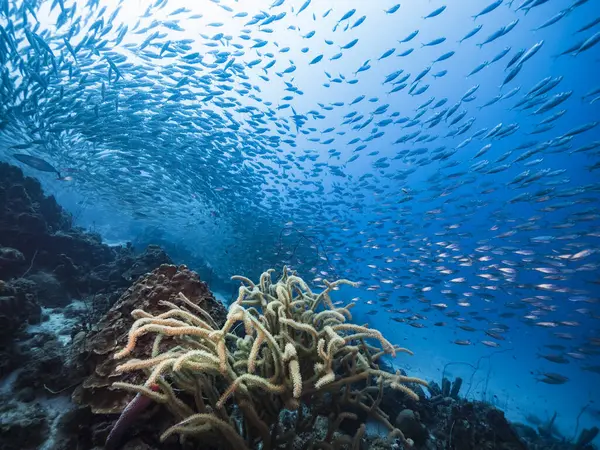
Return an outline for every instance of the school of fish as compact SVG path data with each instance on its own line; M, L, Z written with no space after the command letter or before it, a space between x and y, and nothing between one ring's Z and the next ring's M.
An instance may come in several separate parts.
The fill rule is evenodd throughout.
M212 0L175 8L169 0L147 2L134 23L120 18L126 2L108 6L100 0L0 1L0 157L45 172L55 172L59 182L93 202L109 204L129 218L166 229L192 246L204 227L219 231L219 243L205 242L203 255L224 277L238 272L254 277L268 267L289 264L318 285L325 279L345 277L361 282L363 293L354 300L370 309L366 314L386 314L399 323L417 328L454 326L464 334L455 344L501 347L511 325L524 323L554 338L543 358L559 366L568 362L600 375L600 271L600 82L575 82L551 67L566 59L593 71L599 70L600 12L593 0L541 0L474 2L464 12L472 11L472 29L459 30L460 37L422 37L457 6L437 0L427 3L428 12L410 22L420 25L406 35L378 37L386 49L357 64L354 51L368 52L355 34L370 21L407 21L402 3L361 12L361 7L342 9L343 2L272 0L255 5L256 13L246 12L247 2ZM459 92L444 81L453 75L446 63L498 44L497 55L461 69L470 87ZM534 15L537 24L519 49L501 43ZM216 8L241 30L235 35L226 33L227 24L202 13L206 5ZM557 371L537 375L544 384L563 384L569 380ZM278 29L294 35L301 48L290 48L278 39ZM308 95L313 84L329 93L322 102ZM490 24L497 13L513 17L500 28ZM535 31L554 29L551 42L536 37ZM426 66L410 62L420 52L429 52ZM353 65L353 70L337 74L337 60ZM382 76L375 75L385 63L396 67ZM562 24L577 14L579 24L565 28ZM273 91L283 93L276 102L267 99ZM360 78L377 77L378 82L367 85Z

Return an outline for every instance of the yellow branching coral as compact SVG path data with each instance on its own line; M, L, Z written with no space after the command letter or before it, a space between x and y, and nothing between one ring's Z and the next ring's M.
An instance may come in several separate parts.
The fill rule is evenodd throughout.
M326 289L315 295L301 278L284 268L282 277L273 284L270 270L262 274L257 284L244 277L233 277L242 282L237 299L231 306L225 324L218 330L211 318L180 293L176 302L163 302L170 310L156 317L137 309L132 314L136 320L130 330L125 347L113 356L118 360L134 355L139 339L148 334L155 336L152 354L143 359L138 355L116 367L119 372L144 371L148 374L145 384L138 386L119 382L114 387L150 396L154 401L164 404L175 416L177 423L162 434L163 440L175 434L184 440L208 433L222 435L231 448L254 448L259 442L265 450L276 448L291 436L280 430L280 417L283 410L296 409L299 417L311 410L313 414L328 415L327 411L317 409L328 403L349 418L350 412L344 413L344 407L362 409L389 429L390 435L404 437L390 423L378 406L381 396L371 397L376 382L380 393L384 387L398 390L418 401L418 396L406 383L427 384L422 380L380 370L377 361L383 355L410 351L392 345L379 331L351 323L350 305L335 307L328 294L342 284L355 285L349 281L325 282ZM311 421L298 421L297 426ZM378 345L367 344L367 339Z

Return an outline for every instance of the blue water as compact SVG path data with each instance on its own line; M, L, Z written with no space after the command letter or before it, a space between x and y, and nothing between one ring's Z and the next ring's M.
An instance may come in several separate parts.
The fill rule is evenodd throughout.
M556 424L563 435L571 439L580 410L579 430L600 422L600 373L581 369L600 366L599 201L599 147L573 152L600 139L600 126L559 141L571 129L600 120L599 44L575 55L554 56L600 32L598 24L581 33L576 30L600 16L599 1L548 1L525 12L509 1L475 20L471 17L490 4L485 1L453 1L439 16L423 19L444 2L404 2L394 14L384 13L396 3L385 1L313 1L298 15L302 1L287 1L270 9L271 1L204 1L196 3L169 0L145 12L148 2L124 1L109 30L107 24L116 2L67 2L67 21L57 30L60 8L47 1L38 8L37 21L27 12L29 26L53 49L60 70L55 74L49 64L36 69L49 79L47 89L37 88L34 80L15 102L3 87L1 158L16 164L13 146L32 139L46 139L46 143L17 151L42 158L73 179L63 180L20 164L75 215L77 223L100 233L109 243L132 241L141 247L158 238L170 253L181 253L184 264L214 272L213 286L223 298L229 299L237 287L227 281L232 274L243 274L256 279L263 270L288 264L313 284L339 277L360 281L360 289L339 291L339 299L358 297L354 319L381 330L393 342L412 349L415 357L399 356L393 363L415 375L440 381L443 372L466 379L463 394L497 404L511 419L531 423L531 414L546 422L557 411ZM514 107L541 79L563 76L546 98L572 90L569 99L545 113L533 114L543 103L526 110ZM508 73L506 65L519 49L528 50L541 41L542 45L513 80L500 87ZM453 115L428 129L427 119L457 103L476 85L471 101L462 101ZM404 89L390 94L394 81L383 84L386 76L401 69L410 76ZM551 144L523 161L514 161L529 149L516 149L527 141ZM77 63L64 44L65 36L75 48L96 23L95 43L84 42L77 50ZM516 19L519 23L507 34L480 48L476 45ZM420 95L408 94L414 78L429 65L433 66L417 86L429 88ZM537 123L564 109L548 131L530 135ZM517 124L516 132L501 138L483 137L499 123L502 132ZM544 373L557 373L569 379L560 386L541 382ZM470 77L466 76L483 61L490 61L508 47L508 54ZM0 17L5 30L21 22L15 6L10 18ZM480 109L487 101L520 87L517 95ZM565 8L573 9L553 25L533 31ZM473 126L460 136L447 135L473 118ZM483 331L503 327L503 340L493 339ZM539 355L561 354L568 363L556 364ZM485 127L484 133L450 155L460 143ZM411 128L405 128L432 96L426 111ZM29 45L19 26L14 32L22 49ZM463 43L457 42L480 23L483 29ZM6 66L19 85L18 62ZM511 181L528 169L531 182ZM269 16L286 12L284 17L260 27ZM355 13L333 30L339 18L354 8ZM394 142L415 130L422 133L402 143ZM25 98L30 101L23 110L9 108ZM420 46L442 36L446 41L431 47ZM410 42L398 43L416 29L420 31ZM535 268L556 268L553 278ZM487 143L493 146L482 156L474 157ZM121 69L117 80L108 59ZM455 126L449 123L465 110L464 116ZM502 162L495 162L510 149L514 152ZM564 345L563 351L543 347L553 344ZM183 5L190 10L167 17ZM264 10L257 24L245 25ZM431 62L453 50L448 60ZM184 59L197 51L203 59ZM22 112L35 109L35 120ZM511 164L495 174L489 169ZM379 59L389 49L395 49L391 56ZM472 165L488 159L483 169ZM361 16L364 23L349 29ZM339 49L357 39L353 48ZM159 34L139 47L157 30Z

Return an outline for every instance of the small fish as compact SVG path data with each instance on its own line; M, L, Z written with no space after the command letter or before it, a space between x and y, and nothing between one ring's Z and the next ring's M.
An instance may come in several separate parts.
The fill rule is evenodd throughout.
M353 39L353 40L349 42L343 46L339 47L342 49L346 49L345 50L349 49L353 47L358 43L359 39Z
M383 11L387 14L392 14L398 11L399 10L401 5L399 4L397 4L386 10Z
M600 374L600 365L595 365L597 366L584 366L581 368L582 370L594 373Z
M564 364L569 363L569 360L564 357L565 356L552 354L547 354L545 355L537 355L540 357L557 364Z
M463 38L458 41L458 43L462 43L464 41L470 38L476 34L482 29L483 25L481 24L479 25L478 25L464 36Z
M319 62L323 59L323 55L321 54L312 59L309 63L309 65L311 65L315 64Z
M502 87L507 84L515 78L518 74L522 68L522 64L518 62L518 64L514 66L504 79L501 86L499 87Z
M391 48L383 53L378 59L379 60L385 59L386 58L390 56L394 53L396 49L395 48Z
M431 63L434 63L444 61L452 57L455 53L454 51L450 51L441 55L436 59Z
M597 44L600 40L600 31L599 31L582 43L580 47L576 49L573 53L573 56L577 56L581 53L591 48Z
M585 31L594 27L599 24L600 24L600 16L596 17L596 18L584 25L576 31L579 33Z
M496 1L490 4L483 9L477 14L473 16L472 16L474 20L483 15L485 15L491 12L497 8L502 4L503 0L496 0Z
M489 61L485 61L483 62L477 66L466 76L467 78L479 72L485 68L489 65Z
M498 53L490 62L490 64L491 64L498 61L508 54L511 49L511 47L506 47Z
M566 377L559 374L553 373L543 373L541 378L537 378L538 381L548 384L553 384L558 385L563 384L569 381L569 378Z
M436 9L427 15L428 16L423 17L424 19L431 18L435 17L439 15L443 12L445 11L446 7L445 5Z
M535 110L533 114L540 114L545 113L551 110L564 102L572 95L572 91L566 91L568 92L563 92L555 95L542 104L539 108Z
M595 253L597 251L594 249L585 249L578 252L571 256L570 257L569 259L573 261L577 261L587 257Z
M439 37L441 38L437 38L429 42L424 44L422 43L421 45L422 47L435 46L445 42L446 38L444 37Z
M533 29L533 31L539 31L539 30L547 27L554 24L567 15L570 11L569 9L564 9L555 15L539 26Z
M405 51L401 53L400 53L396 56L401 57L408 56L410 54L414 51L414 48L410 48Z
M356 11L356 9L352 9L348 11L338 20L333 30L335 32L340 23L352 17Z
M507 64L507 67L506 65L505 70L507 70L511 67L518 61L519 61L524 53L525 53L526 49L522 48L523 49L518 50L509 61Z
M310 5L311 1L312 0L306 0L301 6L296 13L296 17L297 16L302 12Z
M542 47L544 43L543 39L537 43L533 45L530 49L527 50L518 62L519 65L521 65L535 55Z
M410 41L416 37L418 35L419 31L420 30L415 30L406 37L398 42L401 43L405 43Z
M366 20L366 16L364 15L355 21L355 23L349 28L352 29L353 29L359 26Z
M62 178L59 172L50 164L46 161L38 157L30 155L24 154L13 154L12 156L20 162L28 166L40 171L54 173L58 174L58 178Z

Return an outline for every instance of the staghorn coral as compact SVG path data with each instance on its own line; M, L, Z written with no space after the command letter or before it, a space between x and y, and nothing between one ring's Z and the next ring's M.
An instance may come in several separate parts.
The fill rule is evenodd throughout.
M147 372L146 382L141 385L117 381L112 387L144 395L167 407L178 422L163 433L161 441L178 434L183 439L210 434L220 436L225 447L237 449L253 448L260 443L265 450L287 445L301 433L311 428L318 416L329 415L330 427L324 440L313 444L317 448L330 448L332 442L358 448L365 429L360 426L353 440L335 433L343 419L357 419L353 411L365 412L388 428L391 437L400 438L406 446L412 446L378 406L386 387L396 389L418 401L418 396L405 383L428 384L422 380L380 370L377 361L382 355L411 351L391 345L377 330L349 323L352 304L336 308L328 294L342 284L354 285L345 279L326 284L326 289L318 294L313 293L303 280L284 268L282 278L274 284L270 276L273 270L263 273L257 285L245 277L233 277L243 282L237 300L231 305L224 325L218 328L209 315L180 293L174 302L160 302L170 310L155 316L138 308L131 313L136 320L130 330L127 345L113 356L118 360L136 355L116 368L118 373ZM141 355L136 344L147 335L154 335L152 350ZM287 432L281 418L287 409L296 411L295 422ZM379 346L368 345L366 339L374 340Z

